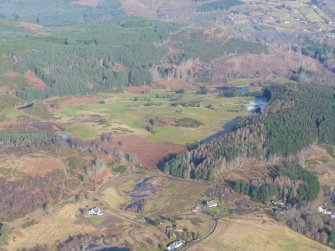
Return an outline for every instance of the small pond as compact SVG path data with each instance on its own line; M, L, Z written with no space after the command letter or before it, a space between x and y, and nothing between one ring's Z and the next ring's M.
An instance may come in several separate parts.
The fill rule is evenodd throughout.
M250 88L248 87L239 87L239 91L243 94L249 92L250 90Z
M268 101L264 98L257 98L254 100L249 102L249 104L247 106L247 110L251 112L256 112L260 109L263 109L268 103Z

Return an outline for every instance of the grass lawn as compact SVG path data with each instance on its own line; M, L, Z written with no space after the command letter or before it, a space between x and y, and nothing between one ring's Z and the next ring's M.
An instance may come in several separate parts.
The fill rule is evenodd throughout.
M99 225L106 221L106 218L102 217L91 217L90 219L90 223L93 225Z
M230 214L225 208L218 206L219 207L211 208L210 208L206 210L206 214L210 215L211 217L218 218L222 218L229 215Z

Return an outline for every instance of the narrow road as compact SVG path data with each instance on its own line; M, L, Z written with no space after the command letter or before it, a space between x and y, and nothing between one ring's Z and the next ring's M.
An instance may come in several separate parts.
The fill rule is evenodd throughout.
M121 214L120 213L118 210L112 207L103 199L102 195L104 191L117 182L121 180L130 178L132 176L132 172L128 172L124 175L122 175L110 180L105 183L100 187L99 188L96 194L96 195L101 203L120 218L133 224L137 224L137 221L134 220Z
M135 244L139 244L138 240L133 236L133 233L134 229L138 228L141 223L140 221L137 221L130 218L121 214L120 214L118 210L112 207L103 199L102 195L104 191L117 182L121 180L130 178L132 175L132 173L133 172L129 171L125 174L110 180L105 183L100 187L99 188L97 192L97 198L98 196L100 202L104 204L105 208L106 207L116 215L123 220L132 224L132 226L128 231L128 236L133 240Z
M189 246L185 247L184 251L185 251L197 245L201 242L205 240L211 236L215 231L217 227L219 219L215 218L213 220L213 225L211 229L208 234L199 240L197 241L193 244Z

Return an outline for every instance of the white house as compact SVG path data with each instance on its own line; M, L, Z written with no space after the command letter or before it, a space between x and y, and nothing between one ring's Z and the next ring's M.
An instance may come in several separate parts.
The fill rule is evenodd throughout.
M210 208L217 207L218 206L216 201L214 200L209 200L211 201L207 201L205 202L207 207Z
M272 200L270 201L272 205L283 206L286 204L280 200Z
M318 209L319 212L325 214L326 214L327 210L327 208L319 206Z
M184 241L183 240L179 240L174 242L172 243L171 243L167 246L167 250L174 250L180 247L184 244Z
M102 214L102 213L101 209L97 207L94 207L88 210L88 215L96 215L101 216Z
M325 215L330 216L331 216L332 219L335 219L335 214L333 214L332 210L328 208L319 206L318 209L319 212Z

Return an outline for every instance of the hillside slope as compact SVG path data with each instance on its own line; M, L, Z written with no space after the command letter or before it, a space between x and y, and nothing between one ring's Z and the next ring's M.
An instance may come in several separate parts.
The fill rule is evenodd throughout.
M164 172L174 176L187 178L200 179L212 179L216 177L221 173L223 169L236 168L240 167L238 160L243 159L269 160L273 157L278 156L286 157L297 154L300 150L316 141L330 144L335 142L335 122L334 118L335 110L335 98L334 93L329 87L310 85L276 85L265 89L264 96L269 100L269 104L260 114L252 115L238 122L234 131L226 134L213 140L208 144L199 144L192 150L186 153L181 154L166 163L164 167Z
M201 250L208 251L231 250L243 250L247 251L262 250L282 251L290 250L305 251L320 250L324 251L332 249L300 235L287 227L265 216L258 217L251 215L253 216L244 216L237 219L227 219L220 222L215 233L203 242L191 248L192 251Z
M88 1L83 0L65 1L41 0L9 1L2 0L0 2L0 18L11 19L45 25L54 25L73 24L86 23L96 21L108 20L125 15L123 8L119 0L97 1L98 0Z

